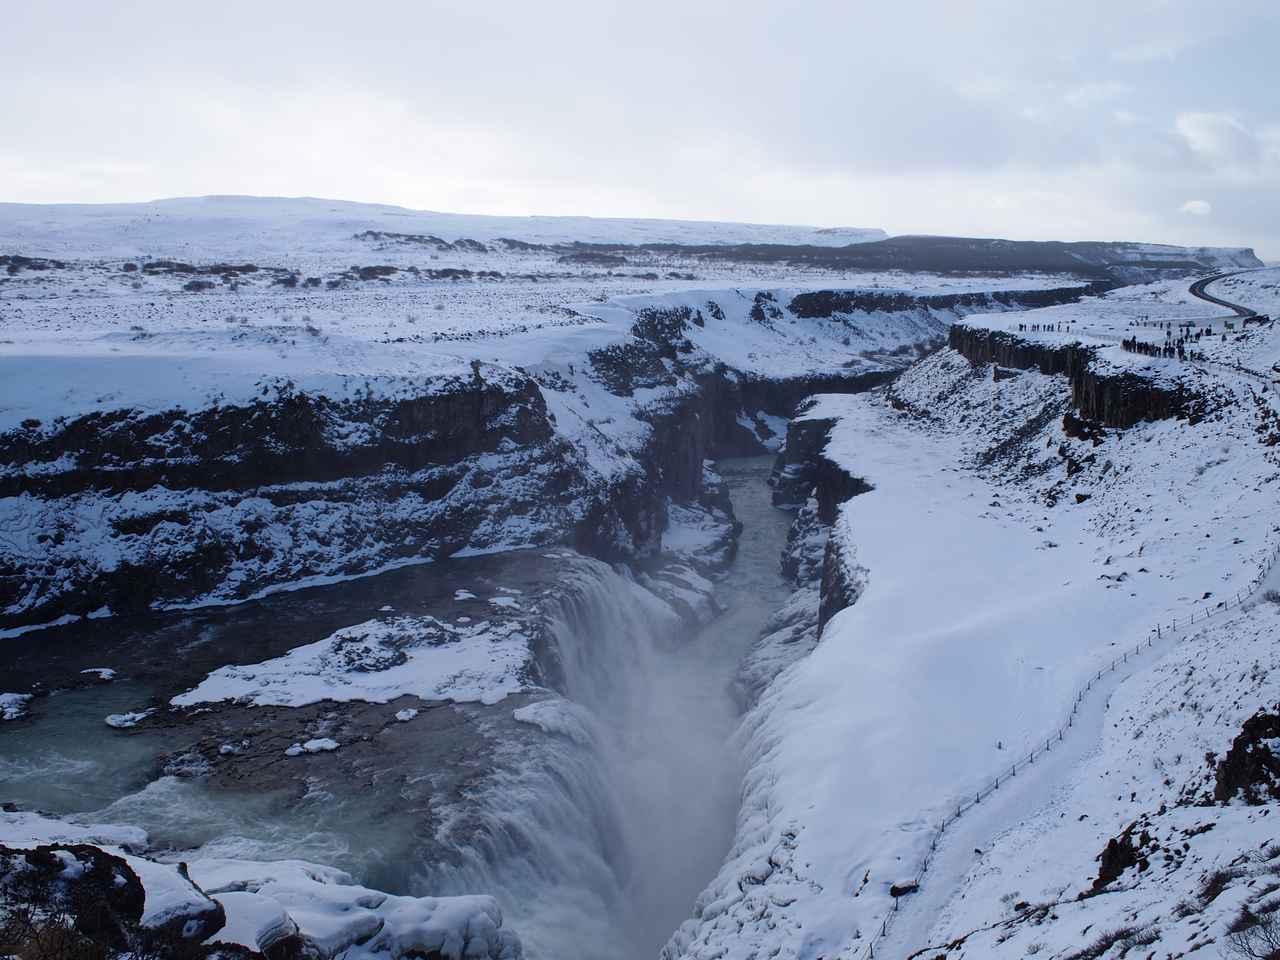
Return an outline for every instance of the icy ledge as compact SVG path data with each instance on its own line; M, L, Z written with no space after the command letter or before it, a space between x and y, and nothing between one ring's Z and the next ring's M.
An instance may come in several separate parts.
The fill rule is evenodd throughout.
M186 865L163 863L128 851L145 846L146 837L139 829L75 824L28 813L0 813L0 855L14 857L43 846L67 866L56 879L65 888L87 874L83 866L90 851L73 845L88 845L123 861L132 876L117 876L116 887L139 880L145 892L145 905L137 921L142 929L172 928L177 939L202 937L205 944L230 944L265 952L292 938L299 954L347 960L395 960L402 957L431 956L451 960L517 960L524 955L516 934L502 929L502 914L494 898L486 896L432 897L393 896L361 886L342 870L296 860L263 862L217 859L198 860Z

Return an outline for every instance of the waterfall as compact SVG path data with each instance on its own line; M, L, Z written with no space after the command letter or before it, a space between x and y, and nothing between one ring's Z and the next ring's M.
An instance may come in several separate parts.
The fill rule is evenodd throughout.
M655 960L670 934L688 917L695 898L720 867L732 841L742 782L741 757L728 741L740 718L731 685L736 671L769 616L789 593L777 570L790 519L771 506L765 480L770 464L765 458L732 464L726 472L738 514L745 524L737 560L718 592L728 611L701 630L681 620L670 606L621 571L585 557L563 563L557 597L544 610L547 641L542 659L559 692L514 708L520 733L493 739L500 754L485 788L467 794L444 818L453 856L422 869L421 892L494 894L534 960Z
M697 655L696 632L668 605L625 574L597 561L581 558L566 564L558 598L545 610L552 670L560 675L563 693L515 709L528 734L499 741L502 755L484 789L454 814L465 819L465 840L450 862L425 866L419 879L422 889L438 894L484 891L498 896L507 919L533 958L653 958L669 933L685 918L702 884L715 872L731 838L740 772L724 741L736 717L726 682L737 659Z

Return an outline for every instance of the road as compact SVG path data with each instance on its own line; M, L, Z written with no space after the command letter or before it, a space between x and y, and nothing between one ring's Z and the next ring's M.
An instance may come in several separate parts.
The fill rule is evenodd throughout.
M1197 280L1190 286L1189 291L1195 297L1231 310L1238 316L1246 318L1255 316L1255 310L1221 299L1206 292L1207 286L1215 281L1245 273L1252 270L1240 270L1215 275Z

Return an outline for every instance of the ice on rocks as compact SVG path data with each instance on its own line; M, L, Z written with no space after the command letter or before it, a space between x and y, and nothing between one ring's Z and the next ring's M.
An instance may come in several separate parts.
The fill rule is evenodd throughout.
M0 720L8 721L18 719L26 715L29 702L33 699L30 694L10 693L0 693Z
M524 674L530 661L529 637L517 621L498 620L458 625L425 616L376 619L341 629L325 639L293 649L282 657L256 664L223 667L209 675L197 687L172 699L173 706L186 707L231 699L257 705L300 706L325 700L384 703L409 694L425 700L494 703L525 688Z
M148 708L141 711L133 711L120 714L115 714L107 716L104 721L108 726L119 729L123 729L135 726L142 721L156 712L156 708Z

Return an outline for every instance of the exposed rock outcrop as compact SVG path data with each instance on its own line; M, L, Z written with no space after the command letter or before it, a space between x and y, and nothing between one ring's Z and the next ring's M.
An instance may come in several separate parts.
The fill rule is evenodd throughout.
M116 955L197 958L213 957L214 951L199 944L225 926L224 907L206 895L187 878L184 870L153 865L169 879L149 893L133 867L123 858L92 845L56 843L16 849L0 845L0 951L25 956L111 957Z
M1074 302L1082 296L1097 295L1115 286L1108 282L1093 282L1085 284L1048 289L958 293L920 296L901 291L847 290L827 290L798 294L788 306L796 315L806 317L827 317L840 313L924 309L968 312L996 308L1034 309Z
M1245 721L1240 733L1216 768L1213 796L1216 801L1226 802L1239 795L1249 804L1261 804L1269 800L1280 799L1280 758L1271 749L1280 736L1280 707L1274 712L1261 711Z
M1188 417L1192 415L1197 397L1179 386L1167 386L1131 373L1104 373L1095 369L1095 349L1075 342L1055 347L1028 341L1010 333L956 324L950 330L949 345L975 365L992 364L1005 368L1036 369L1045 374L1062 374L1070 381L1073 404L1084 418L1112 427L1126 428L1143 421Z

